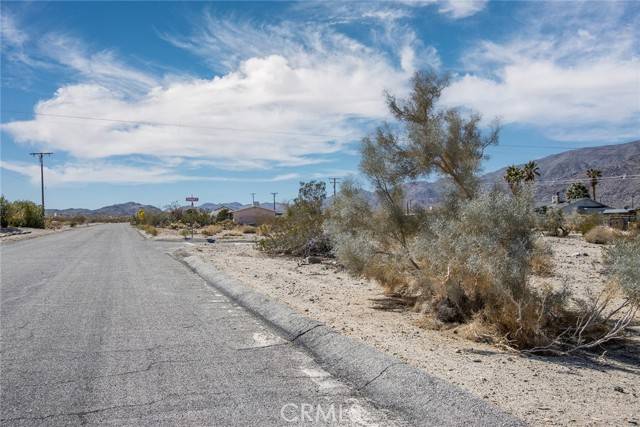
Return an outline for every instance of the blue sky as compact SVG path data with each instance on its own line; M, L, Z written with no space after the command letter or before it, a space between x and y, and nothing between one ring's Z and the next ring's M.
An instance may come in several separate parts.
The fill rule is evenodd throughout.
M2 193L10 199L39 200L39 168L29 151L55 151L46 161L45 176L48 208L95 207L132 200L162 206L193 193L203 201L249 201L253 191L260 201L269 201L274 190L283 201L295 197L299 181L357 174L359 140L390 117L384 104L384 90L402 96L414 71L429 68L451 73L452 82L441 98L442 106L477 110L487 124L496 117L504 124L499 146L491 149L486 171L573 148L631 141L640 136L640 7L637 2L504 2L435 0L394 2L212 3L2 2L2 118Z

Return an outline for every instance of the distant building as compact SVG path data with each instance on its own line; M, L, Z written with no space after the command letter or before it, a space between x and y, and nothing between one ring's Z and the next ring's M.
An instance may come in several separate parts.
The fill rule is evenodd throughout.
M552 198L551 203L540 203L536 205L536 211L541 212L545 212L550 209L557 209L562 211L565 215L576 214L602 214L606 209L610 209L610 207L587 197L568 201L562 200L560 193L556 193Z
M235 212L233 211L235 210L231 208L224 205L222 205L217 208L217 209L211 211L211 216L216 217L222 210L226 210L231 213Z
M247 225L260 225L273 220L276 216L276 212L272 209L261 207L257 203L252 206L246 207L233 211L233 221L238 224Z
M596 214L602 216L602 224L612 227L624 230L628 229L630 223L638 220L638 210L626 208L613 208L589 198L584 198L568 201L562 200L560 193L556 193L552 198L551 203L537 203L535 210L540 213L544 213L549 210L554 209L560 210L566 215L578 214L585 215Z
M606 222L610 227L619 228L617 229L627 230L631 222L637 221L637 210L625 208L621 208L617 209L613 208L611 209L607 209L602 212Z

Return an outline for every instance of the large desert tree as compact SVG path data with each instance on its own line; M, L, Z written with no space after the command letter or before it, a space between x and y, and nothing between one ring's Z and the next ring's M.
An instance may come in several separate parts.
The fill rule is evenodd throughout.
M602 172L597 169L591 168L586 171L587 178L588 177L589 177L592 190L593 199L596 200L596 187L599 181L598 178L602 177Z

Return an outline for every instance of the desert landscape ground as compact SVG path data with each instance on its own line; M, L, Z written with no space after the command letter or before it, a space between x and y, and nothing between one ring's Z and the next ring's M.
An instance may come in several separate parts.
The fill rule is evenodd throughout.
M361 341L463 388L534 425L635 425L640 423L638 403L640 397L640 319L636 319L635 329L639 334L630 341L597 349L590 353L567 357L526 355L501 349L473 338L473 333L462 326L441 330L432 330L425 326L424 315L411 310L399 301L384 294L380 286L368 280L352 276L329 259L317 264L310 264L296 258L267 256L256 248L254 235L239 236L237 232L221 232L214 244L196 242L187 249L213 264L217 269L268 296L283 302L304 315L322 322L339 332ZM553 273L548 277L532 276L533 286L541 286L546 283L557 287L565 283L578 296L601 289L606 283L602 262L603 245L587 243L580 235L574 234L564 238L540 237L553 251ZM153 240L182 240L175 230L162 230Z

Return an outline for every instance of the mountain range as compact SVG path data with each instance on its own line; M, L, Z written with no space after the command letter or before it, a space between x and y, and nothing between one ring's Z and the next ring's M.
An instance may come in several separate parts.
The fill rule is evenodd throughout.
M589 179L586 175L586 169L593 168L602 171L602 177L597 186L597 200L612 207L631 206L633 196L635 200L634 207L640 206L640 139L629 143L577 149L534 160L540 169L540 176L536 178L535 197L537 202L550 202L552 196L558 192L563 194L572 182L582 182L590 189ZM127 202L103 207L95 210L74 208L68 209L48 209L46 214L69 216L79 215L92 216L129 216L135 214L141 208L148 212L162 212L158 207L133 202ZM405 185L406 197L414 204L427 206L439 203L442 199L448 185L443 178L433 182L417 181ZM503 177L507 167L482 175L481 180L483 187L488 188L496 184L506 186ZM250 206L239 202L219 203L208 202L198 205L201 210L213 211L225 206L234 210ZM287 206L282 203L276 203L276 210L281 213ZM261 207L272 209L273 203L259 203Z
M632 205L632 197L635 197L635 208L640 204L640 140L627 143L578 149L552 155L535 160L541 174L536 178L535 193L536 202L550 202L553 195L559 192L562 196L572 182L582 182L591 191L590 181L585 172L590 168L601 170L602 175L596 188L597 200L612 207L623 207ZM433 182L421 181L410 183L405 186L406 196L412 203L426 206L439 203L445 193L447 184L443 178ZM506 187L504 176L507 167L482 175L481 182L484 188L489 188L496 184Z

